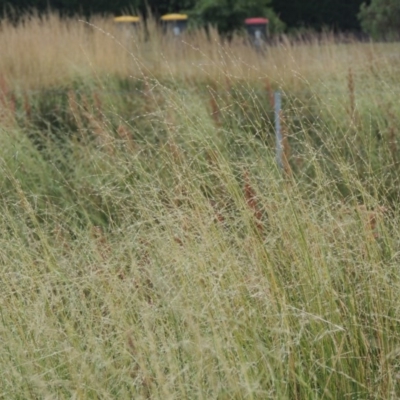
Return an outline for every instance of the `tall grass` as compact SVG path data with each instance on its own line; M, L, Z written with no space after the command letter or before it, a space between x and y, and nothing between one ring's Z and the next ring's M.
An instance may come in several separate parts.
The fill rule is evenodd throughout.
M93 18L89 21L74 19L64 20L53 14L41 17L25 17L22 23L16 26L4 19L0 24L2 53L0 64L2 77L11 85L21 88L41 88L59 85L78 78L93 80L105 73L139 79L145 76L180 81L184 79L199 81L225 82L227 76L235 80L242 79L264 83L267 77L274 84L293 89L328 79L332 82L341 81L347 74L349 66L353 64L355 73L368 73L374 69L391 71L397 63L396 44L349 43L336 45L337 39L330 35L302 42L283 37L278 40L277 45L267 47L262 57L249 46L247 40L240 36L234 37L231 42L223 42L214 30L210 29L208 36L202 31L195 31L175 41L161 33L153 20L146 25L150 41L141 29L130 32L114 25L111 18Z
M49 16L43 19L31 18L18 27L2 21L0 37L4 54L0 59L1 82L0 211L1 318L0 393L3 398L75 398L332 399L399 398L400 311L398 177L397 111L399 60L393 55L399 44L336 43L333 38L297 44L284 38L260 55L238 38L224 44L213 31L209 42L201 32L179 41L168 41L151 27L151 40L127 41L107 20L95 19L90 24ZM288 165L284 172L275 164L272 92L279 88L284 94L282 121Z

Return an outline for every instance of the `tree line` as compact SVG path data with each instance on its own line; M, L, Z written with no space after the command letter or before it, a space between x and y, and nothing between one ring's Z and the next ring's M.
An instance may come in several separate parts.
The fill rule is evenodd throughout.
M3 16L8 14L17 17L22 13L34 10L45 12L49 10L58 11L63 15L71 15L80 14L86 16L94 14L109 14L136 13L146 16L150 12L157 17L170 12L184 12L188 14L193 22L198 25L212 24L218 27L221 33L228 33L242 26L244 18L251 16L264 16L270 19L270 28L272 32L311 30L320 31L324 29L333 30L337 32L365 32L376 38L382 38L400 37L400 0L250 0L98 0L0 0L0 9Z

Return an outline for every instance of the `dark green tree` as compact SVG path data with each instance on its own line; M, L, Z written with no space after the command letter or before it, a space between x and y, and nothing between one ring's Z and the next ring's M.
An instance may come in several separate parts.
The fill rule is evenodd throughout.
M281 19L290 28L310 28L316 30L320 30L325 28L329 28L338 31L360 31L360 25L357 16L361 4L364 0L272 0L272 6Z
M379 39L396 39L400 38L400 0L372 0L370 4L363 3L358 15L363 30L374 38Z
M140 13L146 15L149 9L153 14L154 16L158 17L165 14L170 13L174 13L187 12L193 9L198 1L194 0L137 0Z
M272 0L201 0L196 2L193 14L204 24L208 24L215 25L222 34L228 34L237 29L243 27L244 19L250 17L265 17L269 18L272 31L275 32L282 30L284 26L270 6Z
M67 15L76 14L82 14L89 15L95 13L102 13L119 14L125 12L133 13L135 11L145 15L150 10L156 17L171 12L178 12L192 9L196 5L196 0L102 0L0 0L0 10L14 9L17 12L22 12L34 9L40 12L51 10L55 10Z
M116 14L120 13L124 10L130 10L138 8L140 0L115 0L111 1L107 0L11 0L0 0L0 8L1 12L18 14L35 10L39 12L45 12L49 10L58 11L64 15L68 15L79 14L88 16L95 13L112 14Z

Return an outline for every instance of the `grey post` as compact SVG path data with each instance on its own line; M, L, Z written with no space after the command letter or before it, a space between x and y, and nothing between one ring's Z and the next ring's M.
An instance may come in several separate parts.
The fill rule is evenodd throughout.
M274 94L275 119L275 123L276 145L276 161L279 167L283 169L283 145L282 141L283 141L281 130L281 123L280 119L281 109L281 94L278 90Z

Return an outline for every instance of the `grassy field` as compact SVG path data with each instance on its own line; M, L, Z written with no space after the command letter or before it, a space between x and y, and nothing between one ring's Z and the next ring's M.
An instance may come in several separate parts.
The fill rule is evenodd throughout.
M399 143L400 45L396 43L363 43L339 41L330 36L300 41L284 37L258 54L239 36L224 44L211 29L210 38L196 32L177 41L159 34L154 23L150 23L150 41L139 32L133 39L104 19L62 21L52 14L44 20L34 16L16 27L4 20L0 25L0 264L1 268L0 317L0 398L11 399L396 399L400 398L400 276ZM278 169L275 158L273 94L278 89L283 97L284 169Z

